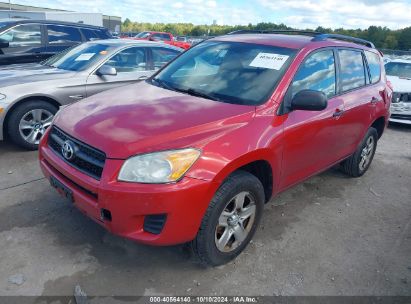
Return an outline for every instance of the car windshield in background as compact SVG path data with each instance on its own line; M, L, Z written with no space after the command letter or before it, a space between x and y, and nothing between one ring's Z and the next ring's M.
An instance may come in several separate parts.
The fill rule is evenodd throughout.
M108 49L109 51L110 46L104 44L94 43L87 43L75 47L63 52L56 55L42 62L41 64L65 70L76 71L80 71L84 70L88 68L93 64L103 58L109 55Z
M411 63L395 62L390 62L386 64L385 63L386 74L390 76L398 76L396 77L411 79Z
M142 32L138 34L134 37L137 38L148 38L146 37L150 36L150 32Z
M264 103L269 97L289 65L297 50L272 46L234 42L228 42L210 41L198 45L189 50L175 60L164 69L152 80L152 84L168 89L177 91L196 96L229 103L248 105L256 105Z

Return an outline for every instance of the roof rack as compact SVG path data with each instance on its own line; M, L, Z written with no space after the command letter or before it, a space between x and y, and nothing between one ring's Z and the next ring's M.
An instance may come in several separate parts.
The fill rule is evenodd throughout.
M228 33L227 35L238 34L250 34L254 33L269 34L299 34L315 36L322 34L319 32L312 31L306 30L239 30Z
M375 46L372 42L359 38L338 34L332 34L322 33L314 31L302 30L238 30L229 33L226 35L241 34L250 34L254 33L267 34L300 34L304 35L313 36L312 41L324 41L328 39L334 39L346 41L364 45L371 48L375 48Z
M311 40L314 41L323 41L329 39L334 39L347 41L365 45L366 46L371 48L375 48L375 46L372 42L359 38L349 36L338 34L321 34L316 36Z

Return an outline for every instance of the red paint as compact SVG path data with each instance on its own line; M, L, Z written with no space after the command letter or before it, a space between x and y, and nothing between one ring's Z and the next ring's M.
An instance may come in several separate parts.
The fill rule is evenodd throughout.
M66 107L55 120L54 124L72 136L106 153L108 158L100 182L80 172L61 160L47 145L48 131L43 138L40 147L40 165L46 177L53 175L74 192L74 196L77 207L113 233L138 241L158 245L166 245L187 242L195 237L206 209L215 192L227 176L238 168L254 161L265 160L271 165L273 176L273 196L297 183L334 165L353 153L369 127L379 118L383 118L387 124L392 90L388 86L384 75L378 83L331 98L326 109L318 112L308 111L293 111L280 117L276 114L286 91L302 60L312 51L322 47L337 46L364 48L347 42L335 41L308 42L310 38L266 35L239 35L222 37L218 40L232 40L292 47L301 49L269 100L261 106L244 106L217 102L162 89L145 83L141 83L107 91ZM159 185L118 182L117 177L124 160L137 154L186 147L201 148L202 155L179 182ZM167 213L167 220L162 234L156 235L143 231L144 215ZM110 210L113 218L112 222L103 222L99 219L101 207ZM89 195L75 184L98 195L98 199ZM333 117L333 112L345 110L343 116Z
M180 41L175 40L173 35L171 33L163 32L153 32L155 31L149 32L151 34L150 35L144 38L140 38L128 37L124 39L142 40L159 41L159 40L158 40L153 39L153 35L156 34L164 34L169 36L170 38L170 40L161 40L160 41L164 43L178 47L187 50L185 49L189 49L191 46L191 44L186 42Z

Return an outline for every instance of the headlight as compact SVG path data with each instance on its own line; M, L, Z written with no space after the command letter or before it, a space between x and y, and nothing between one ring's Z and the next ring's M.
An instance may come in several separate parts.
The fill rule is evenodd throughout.
M0 100L7 98L6 97L6 95L0 93Z
M140 155L132 157L126 160L121 169L118 178L119 181L135 182L140 183L165 183L179 181L198 158L200 155L200 151L195 149L183 149L181 150L176 150L164 151Z

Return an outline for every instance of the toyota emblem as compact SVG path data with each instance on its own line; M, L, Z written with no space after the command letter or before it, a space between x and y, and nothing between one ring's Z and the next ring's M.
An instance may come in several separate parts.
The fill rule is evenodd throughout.
M75 155L75 147L73 143L70 141L68 140L64 142L62 147L61 150L62 154L65 159L69 161L73 159Z

